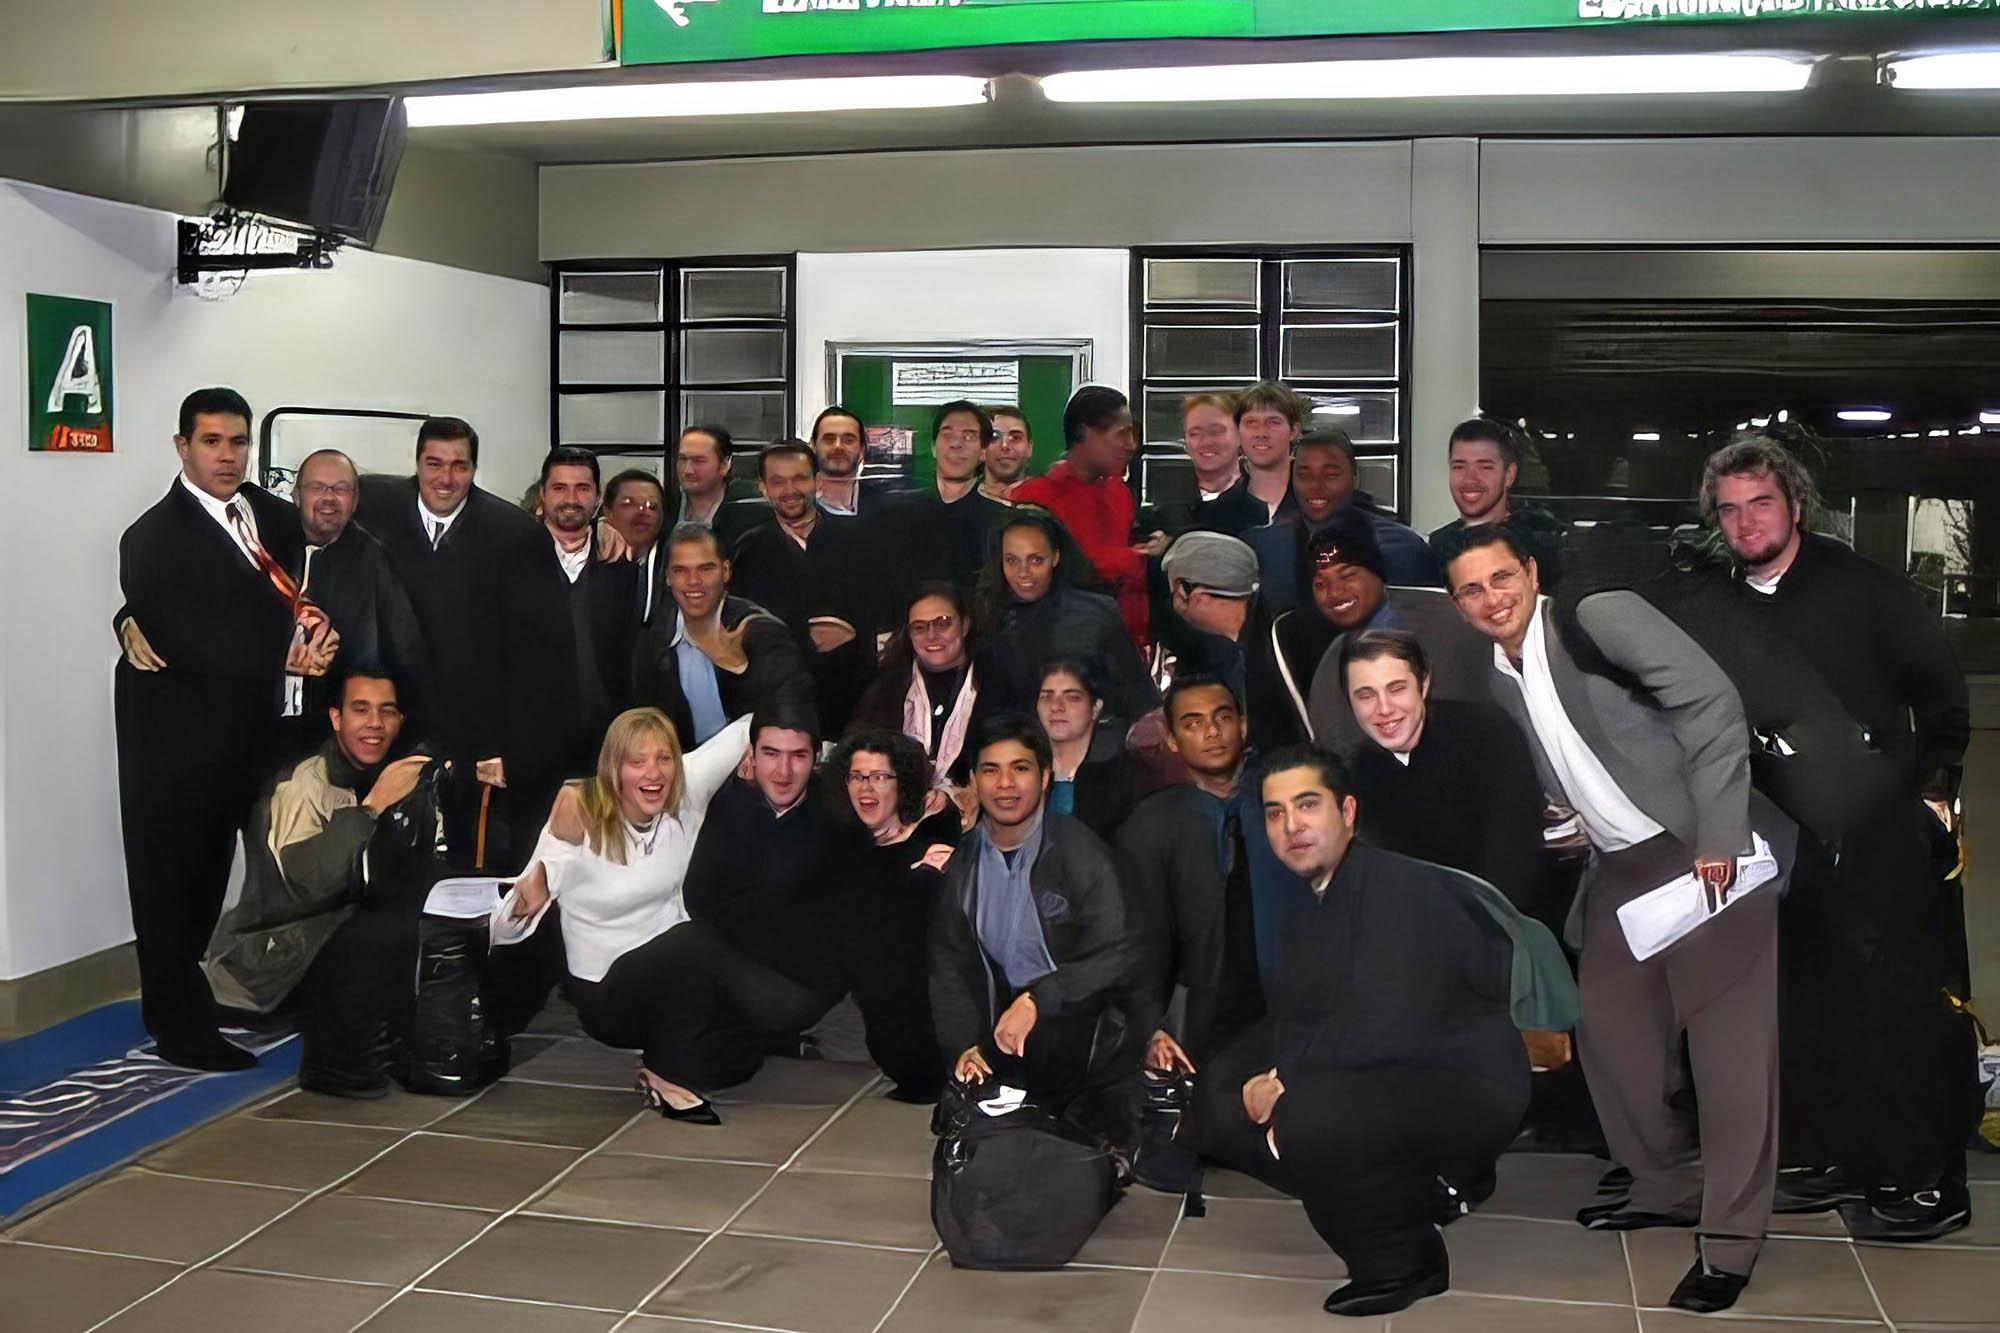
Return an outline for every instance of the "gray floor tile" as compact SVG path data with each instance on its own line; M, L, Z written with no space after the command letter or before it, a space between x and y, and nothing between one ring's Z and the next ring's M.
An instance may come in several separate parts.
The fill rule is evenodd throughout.
M1132 1333L1289 1333L1333 1326L1320 1308L1332 1284L1322 1281L1259 1278L1203 1273L1160 1272L1154 1280ZM1341 1319L1336 1333L1378 1333L1389 1326L1386 1318Z
M1856 1251L1891 1322L1900 1327L1907 1323L1976 1323L2000 1320L2000 1251L1973 1249L1942 1249L1921 1247L1855 1246Z
M1971 1187L1971 1219L1967 1227L1943 1239L1946 1244L2000 1247L2000 1183L1976 1182Z
M33 1217L9 1233L12 1238L188 1264L206 1259L300 1201L300 1192L163 1176L129 1169Z
M1774 1316L1827 1319L1878 1319L1879 1311L1850 1246L1838 1241L1768 1240L1762 1248L1752 1279L1732 1311L1745 1317ZM1692 1232L1653 1231L1628 1233L1627 1242L1640 1306L1664 1307L1674 1287L1694 1261L1694 1240Z
M905 1104L871 1093L839 1115L799 1158L798 1165L807 1169L860 1171L871 1174L929 1176L935 1139L929 1131L933 1107Z
M681 1264L703 1239L698 1233L516 1215L503 1221L422 1282L425 1289L629 1311Z
M1592 1156L1520 1153L1503 1155L1497 1164L1498 1186L1493 1196L1478 1210L1484 1216L1512 1216L1572 1222L1578 1209L1594 1201L1596 1181L1607 1165Z
M1766 1236L1774 1238L1823 1238L1845 1240L1849 1238L1848 1230L1837 1209L1824 1212L1808 1214L1774 1215L1770 1221Z
M636 1052L608 1047L586 1038L559 1039L548 1049L526 1060L517 1060L508 1076L510 1080L548 1082L622 1091L634 1088L639 1062Z
M1476 1214L1452 1225L1444 1234L1451 1260L1453 1288L1462 1293L1556 1301L1587 1301L1629 1305L1631 1286L1618 1236L1589 1232L1573 1223L1568 1224L1485 1217Z
M1867 1333L1870 1329L1885 1330L1887 1326L1878 1322L1824 1322L1805 1320L1788 1321L1735 1316L1733 1312L1724 1316L1700 1316L1677 1311L1643 1310L1640 1314L1642 1333ZM1902 1325L1903 1330L1922 1326Z
M483 1139L502 1139L558 1146L588 1148L597 1146L645 1108L637 1092L557 1087L501 1082L432 1127L437 1132Z
M356 1333L609 1333L621 1315L542 1304L533 1304L411 1291L374 1316Z
M1130 1328L1152 1274L1117 1270L1067 1269L1055 1272L1003 1273L954 1269L943 1255L933 1258L886 1323L881 1333L1102 1333Z
M929 1216L930 1183L912 1178L843 1174L816 1174L793 1169L783 1172L729 1229L734 1232L837 1241L927 1250L937 1243Z
M1991 1153L1979 1151L1969 1151L1967 1155L1968 1176L1973 1180L2000 1182L2000 1153Z
M406 1284L492 1222L493 1214L451 1208L329 1195L313 1200L222 1258L219 1266L348 1281Z
M1300 1279L1331 1283L1344 1276L1344 1266L1310 1227L1301 1205L1291 1201L1262 1201L1209 1198L1206 1217L1184 1219L1160 1263L1165 1268Z
M255 1118L278 1120L303 1120L334 1124L407 1129L421 1128L462 1107L461 1099L417 1095L393 1088L384 1098L367 1100L336 1097L300 1090L246 1113Z
M324 1125L234 1115L178 1139L144 1159L144 1167L207 1178L308 1190L322 1188L395 1143L403 1131L382 1128Z
M528 1205L526 1211L582 1218L711 1231L727 1222L774 1174L771 1167L647 1157L604 1152L592 1156Z
M924 1261L923 1254L864 1249L758 1237L726 1235L717 1237L645 1307L649 1313L811 1333L871 1333Z
M405 1140L340 1187L339 1193L495 1210L509 1209L543 1189L553 1177L579 1158L577 1149L544 1147L420 1133Z
M729 1106L721 1109L721 1126L692 1125L649 1114L611 1139L606 1151L649 1155L760 1163L776 1166L786 1161L832 1115L827 1107Z
M393 1298L396 1289L206 1269L193 1272L150 1297L105 1326L105 1333L212 1333L228 1328L281 1330L285 1333L345 1333Z
M170 1280L180 1269L172 1264L76 1253L0 1243L0 1304L10 1325L40 1333L79 1333Z
M878 1073L872 1066L831 1061L777 1058L768 1060L755 1076L741 1085L712 1094L718 1105L747 1103L800 1106L839 1106L876 1078Z
M550 995L543 1008L530 1023L527 1030L530 1035L537 1036L579 1037L584 1036L580 1021L573 1006L558 992Z
M1129 1189L1104 1219L1072 1262L1126 1267L1157 1268L1181 1211L1182 1199L1140 1188Z
M1394 1317L1392 1326L1397 1333L1523 1333L1636 1333L1633 1309L1628 1305L1567 1304L1527 1299L1503 1299L1452 1292L1423 1301Z

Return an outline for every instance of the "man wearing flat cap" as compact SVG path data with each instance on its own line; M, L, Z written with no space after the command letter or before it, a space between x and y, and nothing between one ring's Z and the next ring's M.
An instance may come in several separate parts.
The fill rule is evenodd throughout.
M1251 746L1264 751L1304 736L1301 712L1288 702L1275 654L1271 614L1262 599L1256 555L1244 541L1224 533L1196 530L1179 536L1161 560L1173 612L1193 633L1176 674L1199 672L1224 682L1244 704Z

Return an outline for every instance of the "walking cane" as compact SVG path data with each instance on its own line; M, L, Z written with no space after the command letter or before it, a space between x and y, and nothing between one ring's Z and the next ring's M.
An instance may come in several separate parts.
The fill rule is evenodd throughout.
M475 870L483 870L485 865L488 822L492 789L491 784L481 783L482 788L475 840Z

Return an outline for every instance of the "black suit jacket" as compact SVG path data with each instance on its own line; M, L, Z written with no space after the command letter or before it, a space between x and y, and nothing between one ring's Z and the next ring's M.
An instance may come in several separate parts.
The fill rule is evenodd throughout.
M182 773L197 781L241 783L251 793L262 779L283 701L284 664L294 629L294 610L177 477L164 496L128 527L119 541L120 582L125 604L118 617L132 616L167 666L158 672L140 672L120 658L115 670L116 715L122 780ZM303 562L303 540L297 508L248 483L237 492L253 513L260 543L294 577Z
M325 677L307 680L305 719L310 734L324 736L333 684L345 670L365 667L389 672L396 681L408 735L428 734L427 707L434 694L429 649L408 594L383 548L373 535L351 523L332 543L308 550L305 593L326 612L341 642L333 668Z
M597 690L581 692L580 698L593 694L596 707L580 714L578 734L568 766L573 774L593 772L598 748L611 721L632 703L634 655L639 633L639 594L644 578L644 566L630 560L604 561L596 556L594 533L591 557L568 592L571 600L582 599L581 627L589 638L575 642L579 674L588 666L595 669Z

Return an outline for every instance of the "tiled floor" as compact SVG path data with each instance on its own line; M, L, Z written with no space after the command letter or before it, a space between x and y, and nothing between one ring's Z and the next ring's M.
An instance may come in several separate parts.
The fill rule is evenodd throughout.
M1292 1203L1241 1177L1212 1177L1208 1216L1183 1220L1176 1200L1134 1189L1070 1269L1045 1275L956 1272L937 1251L928 1216L926 1111L889 1101L867 1067L781 1061L727 1098L722 1128L676 1126L642 1112L628 1088L632 1057L575 1038L533 1037L513 1077L465 1103L401 1095L361 1104L292 1093L202 1129L0 1236L0 1327L30 1333L283 1330L287 1333L698 1333L726 1329L826 1333L1242 1333L1335 1327L1318 1306L1341 1272ZM1583 1233L1568 1218L1589 1195L1599 1165L1590 1159L1521 1155L1503 1160L1500 1189L1485 1211L1449 1229L1455 1289L1390 1321L1343 1321L1337 1328L1534 1333L1686 1333L1697 1321L1658 1310L1690 1256L1685 1232L1611 1236ZM1729 1330L2000 1328L2000 1160L1977 1159L1976 1226L1944 1245L1907 1250L1854 1246L1829 1216L1792 1220L1773 1241Z

